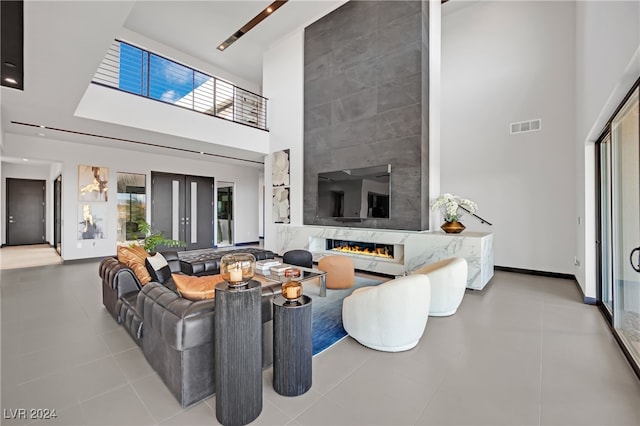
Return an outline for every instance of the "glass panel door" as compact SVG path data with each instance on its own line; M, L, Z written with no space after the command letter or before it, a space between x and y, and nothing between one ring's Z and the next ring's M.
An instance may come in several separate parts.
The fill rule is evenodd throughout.
M638 87L614 118L611 125L611 134L612 222L612 267L613 291L613 323L620 337L635 359L640 363L640 274L633 266L638 267L637 254L634 262L632 254L640 244L640 138L639 103Z
M234 245L233 234L233 192L234 184L231 182L226 182L218 181L217 188L217 245L218 247Z

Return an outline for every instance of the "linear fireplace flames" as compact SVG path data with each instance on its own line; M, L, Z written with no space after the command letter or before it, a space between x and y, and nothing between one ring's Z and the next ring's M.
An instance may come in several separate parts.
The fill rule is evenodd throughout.
M326 239L326 250L344 252L355 254L394 259L394 247L392 244L370 243L333 239Z

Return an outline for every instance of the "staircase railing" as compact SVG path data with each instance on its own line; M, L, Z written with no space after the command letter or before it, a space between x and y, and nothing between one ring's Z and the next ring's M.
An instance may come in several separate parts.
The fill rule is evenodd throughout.
M267 98L236 86L231 83L207 74L122 41L114 40L93 78L92 83L112 88L164 102L260 129L266 131L266 110Z
M489 222L481 217L470 211L462 206L459 206L459 208L460 208L468 213L472 216L473 216L477 219L483 224L488 224L486 225L492 226L492 223Z

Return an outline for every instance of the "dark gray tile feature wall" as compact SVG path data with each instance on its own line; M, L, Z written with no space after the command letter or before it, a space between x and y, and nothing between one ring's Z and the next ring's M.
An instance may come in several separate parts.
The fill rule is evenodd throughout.
M304 224L390 229L427 230L429 216L428 191L428 2L414 1L350 1L305 29L304 56ZM380 165L392 164L390 219L367 219L360 222L343 222L330 218L317 217L317 175L321 172Z

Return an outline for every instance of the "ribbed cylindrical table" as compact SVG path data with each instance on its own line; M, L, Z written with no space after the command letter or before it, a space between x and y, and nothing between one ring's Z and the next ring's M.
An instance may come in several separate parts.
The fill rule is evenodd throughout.
M283 296L276 296L273 301L273 325L274 329L273 340L274 361L273 366L273 386L276 392L285 396L296 396L305 394L312 386L312 302L310 297L303 295L298 303L294 304L287 302Z
M231 288L225 281L216 285L215 296L215 362L216 418L222 425L245 425L256 419L260 415L262 408L262 348L261 299L262 291L260 282L251 280L244 288Z

